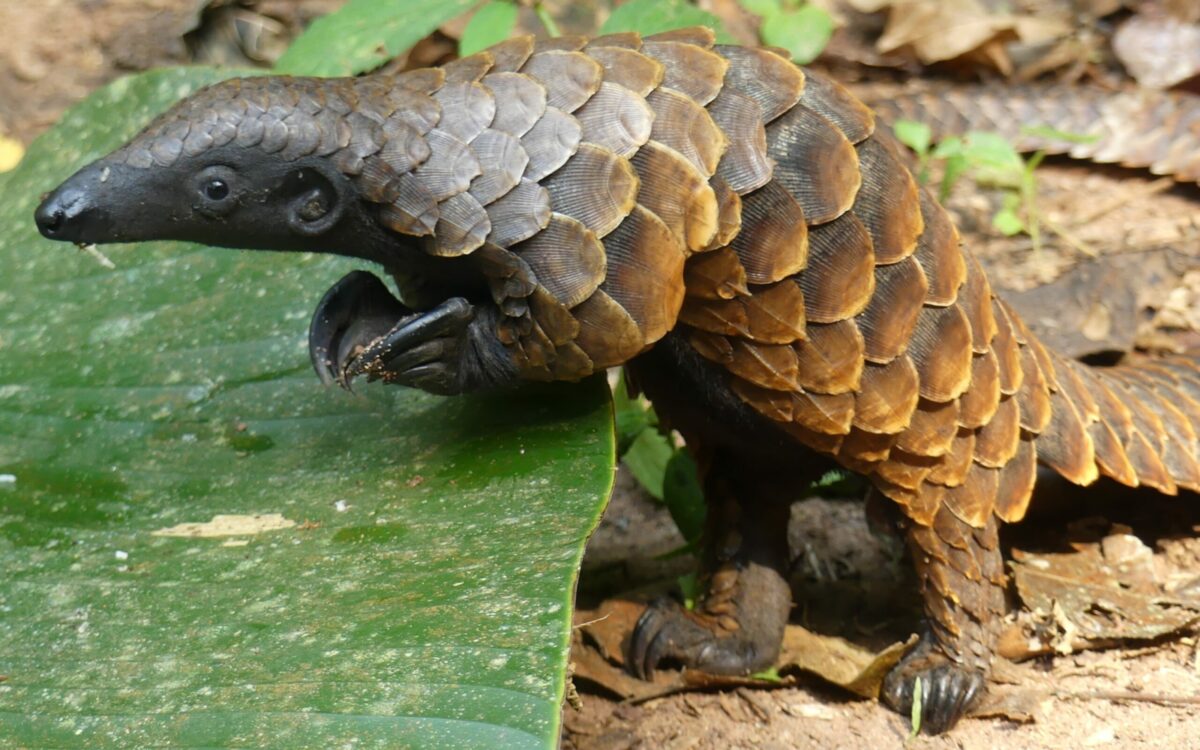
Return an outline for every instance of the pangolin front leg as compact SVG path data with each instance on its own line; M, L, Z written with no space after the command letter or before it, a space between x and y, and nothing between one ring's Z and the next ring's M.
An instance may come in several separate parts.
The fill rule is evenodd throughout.
M422 389L432 393L452 395L511 381L516 375L510 359L493 337L494 317L488 308L477 306L460 297L452 297L424 312L413 311L394 298L381 280L369 273L355 270L341 279L325 294L313 315L309 335L310 357L319 376L327 385L335 382L347 387L358 376Z

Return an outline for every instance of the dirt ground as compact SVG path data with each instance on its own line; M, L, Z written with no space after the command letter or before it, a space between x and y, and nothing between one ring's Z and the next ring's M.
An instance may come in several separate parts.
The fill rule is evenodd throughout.
M949 737L907 739L909 722L873 702L854 698L813 678L801 676L796 687L680 694L636 704L620 702L580 680L581 709L565 708L563 746L577 750L720 748L1188 748L1200 746L1200 630L1160 641L1038 659L999 670L1000 691L1013 691L1034 718L1024 723L1002 718L968 718ZM1008 290L1031 325L1075 354L1099 356L1137 344L1149 350L1200 346L1200 190L1136 172L1053 160L1039 170L1040 205L1054 224L1070 229L1072 242L1051 236L1042 250L1034 250L1026 237L1000 238L987 226L1000 198L970 188L957 191L950 204L966 241L985 262L997 287ZM120 74L157 65L199 60L243 64L270 60L308 20L343 0L266 0L231 4L189 0L47 0L37 3L0 3L0 23L8 41L0 54L0 133L26 144L75 101ZM798 585L816 606L802 610L807 622L840 612L840 629L879 639L904 640L916 622L911 605L880 616L877 604L891 595L915 603L915 590L894 542L870 534L860 503L810 500L794 509L791 533ZM622 471L613 503L588 549L580 590L583 599L674 577L688 570L689 558L654 559L681 542L666 513ZM1124 519L1151 544L1158 533L1151 519ZM1035 521L1033 532L1066 528L1070 515ZM1119 498L1112 512L1100 510L1107 521L1122 515ZM1200 510L1193 496L1174 502ZM1184 545L1200 567L1200 548ZM1200 512L1186 521L1200 532ZM1160 543L1159 556L1180 549ZM1097 513L1090 504L1078 516ZM1094 302L1105 301L1097 319ZM1019 540L1022 526L1009 531Z

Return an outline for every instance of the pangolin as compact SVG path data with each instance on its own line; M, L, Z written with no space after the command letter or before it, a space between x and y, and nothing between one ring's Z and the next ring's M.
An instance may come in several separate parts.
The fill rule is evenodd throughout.
M1081 485L1105 475L1124 485L1200 489L1200 383L1195 360L1178 357L1100 371L1049 352L999 297L938 202L914 180L894 139L866 106L824 75L797 67L777 51L718 44L702 27L646 36L515 38L438 68L337 79L258 77L221 82L181 101L121 148L79 171L46 197L35 217L42 234L53 239L93 243L167 238L242 248L325 251L374 260L395 280L403 303L372 273L357 271L338 281L319 303L310 330L310 354L322 380L344 384L359 376L450 394L530 380L575 380L623 364L666 419L683 433L701 468L709 509L704 560L707 594L693 612L667 601L648 606L629 639L628 662L643 677L665 660L717 673L752 673L775 661L791 604L786 580L788 499L832 463L867 476L877 497L890 500L911 551L928 621L922 641L887 677L882 696L899 711L909 712L920 677L924 728L947 730L983 693L1005 600L998 527L1024 517L1040 464Z

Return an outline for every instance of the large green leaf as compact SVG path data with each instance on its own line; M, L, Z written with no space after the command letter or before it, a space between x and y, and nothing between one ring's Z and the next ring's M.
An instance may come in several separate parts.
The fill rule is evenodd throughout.
M576 567L611 486L614 444L606 386L600 381L487 397L442 399L388 387L363 386L356 395L320 387L308 365L303 337L310 307L349 264L334 257L237 252L166 243L106 249L117 269L108 271L72 247L39 239L30 219L39 196L81 163L111 148L173 99L229 73L194 69L157 72L121 81L91 97L32 147L21 167L0 179L0 575L0 748L541 748L556 744ZM154 532L223 515L280 515L288 527L214 538L163 537Z
M404 51L448 21L472 7L479 0L350 0L343 8L317 20L293 43L276 64L276 71L294 75L339 76L356 74L373 68Z

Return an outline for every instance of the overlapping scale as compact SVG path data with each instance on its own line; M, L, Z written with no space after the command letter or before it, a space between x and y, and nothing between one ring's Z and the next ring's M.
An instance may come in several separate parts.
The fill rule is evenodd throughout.
M624 87L613 83L605 82L588 102L576 111L575 116L581 125L583 141L606 149L622 157L630 157L650 138L654 114L643 97Z
M599 88L603 79L603 69L600 64L583 53L575 51L551 50L533 53L519 71L538 81L547 91L547 105L569 114L585 104Z
M858 208L863 199L858 198L865 171L861 173L857 150L841 131L827 119L802 105L795 105L766 128L768 155L776 161L775 178L798 200L811 224L826 223L842 215L854 205L862 218L862 213L873 214Z
M581 222L565 215L554 213L546 227L529 239L513 247L513 252L531 267L540 285L565 306L572 307L588 299L605 278L606 264L605 251L595 233Z
M661 84L665 75L664 66L658 61L640 52L635 48L616 46L597 46L589 44L587 54L604 68L604 81L622 86L643 98L647 96Z
M662 40L651 38L644 42L641 49L643 54L656 60L663 66L664 74L661 85L683 93L702 105L707 105L721 92L723 82L729 63L724 57L702 46L683 41Z
M636 152L631 161L639 179L638 202L659 216L690 250L697 251L706 246L719 232L720 209L715 192L695 166L676 151L652 140Z
M645 99L655 114L651 134L652 139L674 149L693 162L704 175L711 176L716 170L727 143L726 135L719 129L706 109L683 93L665 88L658 88Z
M549 193L553 210L579 220L599 237L603 237L613 231L629 214L635 203L638 190L638 178L629 161L604 148L585 143L580 145L574 156L562 168L540 182Z
M632 317L642 331L644 343L653 343L666 334L675 324L684 296L683 269L686 256L684 248L668 227L651 211L636 205L622 223L603 239L608 265L608 273L601 288Z
M481 82L491 93L495 104L495 112L491 123L491 127L516 137L523 136L535 125L546 111L546 93L544 88L530 77L512 72L499 72L485 75Z

